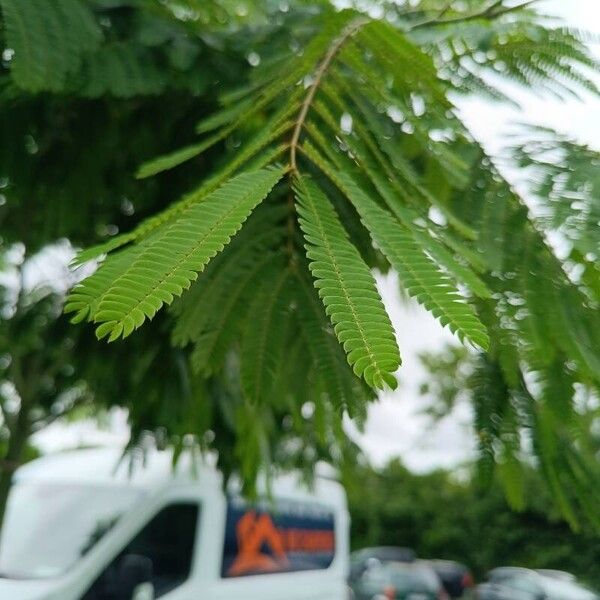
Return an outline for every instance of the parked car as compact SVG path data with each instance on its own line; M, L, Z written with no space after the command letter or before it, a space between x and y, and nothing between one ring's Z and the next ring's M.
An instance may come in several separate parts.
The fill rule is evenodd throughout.
M564 581L576 581L576 577L570 573L564 571L547 569L540 569L535 571L540 574L554 579L558 579Z
M378 546L376 547L368 547L356 551L351 554L351 560L356 561L363 561L372 558L374 558L382 562L413 562L417 559L414 550L406 547L392 546Z
M353 552L350 557L350 574L349 578L351 582L359 578L367 569L370 565L389 562L402 562L411 563L416 560L415 552L410 548L390 546L380 546L378 547L369 547Z
M532 597L530 593L518 591L502 585L488 582L486 582L476 586L475 591L475 600L539 600Z
M407 562L379 562L375 559L358 579L351 583L354 600L448 600L448 597L438 577L430 566L419 561Z
M464 598L473 590L474 584L474 579L472 574L466 566L457 562L444 560L429 560L428 563L434 570L451 599L459 599Z
M174 471L171 452L148 452L144 462L130 471L119 449L84 450L41 458L17 470L0 539L0 600L136 600L156 598L173 600L241 598L245 600L347 600L348 543L349 521L344 490L328 472L318 476L311 491L302 484L302 477L293 473L272 479L271 494L262 501L246 501L234 483L224 492L222 475L210 466L195 464L191 456L182 456ZM267 486L258 485L264 494Z
M488 583L478 586L476 596L477 600L600 600L600 596L578 582L572 575L557 571L537 571L515 567L503 567L491 571L488 576Z

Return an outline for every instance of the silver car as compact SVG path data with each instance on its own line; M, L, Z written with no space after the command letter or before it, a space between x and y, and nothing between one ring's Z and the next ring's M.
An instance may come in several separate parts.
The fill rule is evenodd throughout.
M478 600L600 600L600 596L580 583L570 574L558 571L537 571L514 567L504 567L493 570L488 576L489 582L478 587L476 596Z

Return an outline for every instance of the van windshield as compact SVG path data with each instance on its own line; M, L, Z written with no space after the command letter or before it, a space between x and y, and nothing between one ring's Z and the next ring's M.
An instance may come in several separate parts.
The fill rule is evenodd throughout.
M11 491L5 519L0 537L0 577L21 579L53 577L62 574L91 549L99 540L140 497L141 491L117 487L29 482L16 482Z

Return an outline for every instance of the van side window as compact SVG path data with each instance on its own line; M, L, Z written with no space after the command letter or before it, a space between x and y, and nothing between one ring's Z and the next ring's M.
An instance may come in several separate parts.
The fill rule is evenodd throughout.
M154 587L155 597L158 598L184 583L188 578L191 571L199 509L198 504L178 503L165 507L153 517L98 578L81 600L130 600L134 588L141 583L151 582Z

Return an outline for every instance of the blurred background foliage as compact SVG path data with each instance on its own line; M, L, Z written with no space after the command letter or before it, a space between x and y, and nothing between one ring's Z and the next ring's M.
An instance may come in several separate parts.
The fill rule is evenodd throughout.
M414 548L419 557L455 560L471 567L478 581L483 581L487 572L500 565L518 565L526 567L565 570L573 573L593 587L600 587L600 578L597 567L600 556L600 541L593 531L574 533L552 505L551 497L543 480L534 469L528 468L524 473L526 495L529 500L527 509L516 513L507 502L501 483L496 480L483 491L470 465L465 465L458 474L441 471L425 474L413 474L395 459L384 467L377 469L362 466L357 471L358 477L348 482L349 505L352 516L352 548L378 545L400 545Z

